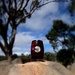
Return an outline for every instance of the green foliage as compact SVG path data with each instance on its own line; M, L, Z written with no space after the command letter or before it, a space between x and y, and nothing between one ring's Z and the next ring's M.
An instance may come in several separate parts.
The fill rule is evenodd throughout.
M44 54L44 60L51 61L55 61L56 57L56 55L54 53L46 52ZM31 60L31 55L27 55L21 54L20 58L23 64L24 63L32 61ZM35 61L35 60L34 59L34 61Z
M68 30L69 26L70 25L68 25L61 20L54 20L53 25L53 30L54 28L56 32L59 33L57 36L61 36L65 34L63 33L66 32Z
M55 55L55 54L49 52L45 52L44 55L44 59L48 61L55 61L56 56Z
M57 53L57 60L61 62L62 62L63 65L66 66L72 63L73 61L74 63L75 57L75 50L74 52L75 48L75 26L73 20L75 20L74 17L75 19L75 0L71 0L71 4L68 8L69 11L71 15L72 19L73 26L67 24L60 20L54 20L53 24L53 28L46 34L46 38L48 39L54 50L58 50L58 46L59 48L61 45L62 49Z
M48 33L47 35L46 33L46 38L48 39L54 50L58 50L58 47L62 46L60 47L62 48L57 54L57 60L61 62L62 62L63 65L66 66L72 63L73 63L73 62L75 59L75 50L74 52L75 48L75 26L73 26L67 25L67 24L60 20L55 20L53 23L53 27Z
M75 26L70 26L63 22L64 21L59 20L55 20L53 23L53 27L46 35L46 37L52 45L54 49L57 49L61 44L62 48L65 47L63 48L67 48L70 49L68 48L74 49L75 45L75 41L74 43L75 39L75 33L74 35L75 31Z
M63 50L60 50L57 54L57 60L63 64L63 65L67 67L67 65L69 65L74 62L75 56L75 51L71 50L61 49Z
M40 2L38 0L34 0L32 3L33 6L38 7L39 7Z
M17 54L13 54L12 56L12 60L16 59L17 57L18 59L18 55Z
M6 60L6 57L4 56L0 56L0 61Z
M30 55L27 55L21 54L21 58L20 56L22 63L30 62L31 58Z

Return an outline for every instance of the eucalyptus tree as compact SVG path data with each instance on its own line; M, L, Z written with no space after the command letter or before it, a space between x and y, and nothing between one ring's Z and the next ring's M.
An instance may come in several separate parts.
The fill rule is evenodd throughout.
M57 55L56 56L58 61L63 62L61 63L65 66L69 65L74 62L75 58L75 25L73 25L71 26L67 24L60 20L55 20L53 23L53 27L52 28L46 35L46 37L49 41L53 48L55 52L57 52ZM58 48L61 47L61 49ZM60 51L56 51L57 50L58 50Z
M58 47L58 44L61 44L63 47L66 47L69 48L70 47L74 48L74 45L75 45L74 43L74 40L75 40L75 35L71 33L74 33L75 32L75 0L70 0L70 4L67 9L68 9L69 12L72 19L71 20L73 24L72 25L69 25L65 23L62 20L55 20L53 21L53 28L46 34L46 36L50 43L51 43L54 50ZM61 10L63 10L61 9ZM74 25L72 26L72 25ZM61 39L60 38L61 37ZM71 39L71 38L73 38ZM58 41L60 41L58 42ZM63 40L62 39L63 39ZM69 39L69 40L68 40ZM62 41L61 40L62 40ZM60 43L59 43L60 42ZM66 43L67 42L67 43ZM56 51L55 52L56 52Z
M11 60L13 45L14 47L14 43L16 35L17 28L20 24L21 26L21 23L25 23L27 18L31 18L32 15L35 11L36 10L45 5L51 2L55 2L54 1L44 0L0 0L0 47L2 51L3 51L6 56L8 60Z
M60 45L62 49L68 49L75 50L75 26L71 26L67 24L60 20L55 20L53 23L53 27L52 28L46 35L46 37L52 45L52 46L54 50L58 50Z

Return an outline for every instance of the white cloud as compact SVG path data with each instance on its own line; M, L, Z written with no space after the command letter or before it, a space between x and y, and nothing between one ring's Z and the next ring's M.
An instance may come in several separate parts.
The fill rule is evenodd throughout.
M21 51L21 48L19 47L14 47L13 50L13 51L17 50L15 51Z
M47 22L49 21L47 21L49 17L49 14L56 14L58 11L58 3L54 3L56 2L52 3L49 3L49 4L42 7L42 8L37 11L35 11L35 14L34 12L31 18L32 19L27 19L25 26L24 24L25 28L31 29L29 30L39 31L39 32L45 29L46 29L49 24Z
M66 14L65 13L62 17L62 20L66 23L70 25L72 25L72 17Z
M13 53L16 53L20 55L20 54L24 53L25 54L29 54L30 53L31 45L32 40L42 40L44 44L44 46L50 43L48 41L44 36L40 35L38 35L38 37L31 35L34 33L29 32L31 33L28 32L24 33L26 32L21 32L16 35L15 45L14 43ZM27 34L28 33L30 34Z
M13 54L19 54L17 55L26 54L24 55L29 54L30 54L30 49L28 48L23 47L23 48L18 46L16 47L14 47L13 50Z
M57 12L58 10L58 3L54 2L50 3L46 5L39 9L42 9L35 12L36 13L41 17L43 17L50 13L52 13L52 14Z
M34 33L29 32L31 33L27 32L21 32L16 35L15 46L24 46L31 43L33 39L34 40L43 40L45 44L49 42L48 41L45 37L45 36L40 35L42 36L38 35L38 37L31 35ZM28 35L28 33L29 33L29 34Z
M65 7L66 9L67 7L69 3L70 2L66 2L62 4L63 8L61 8L59 9L59 8L61 4L59 6L59 3L55 2L51 2L53 3L50 3L42 7L33 13L32 17L29 19L28 18L25 24L23 24L23 27L36 32L40 32L45 30L45 31L49 29L52 25L52 21L58 19L60 19L64 21L64 22L71 23L70 21L70 17L67 13L66 12L66 15L64 11L62 14L61 13L59 10L62 9L60 10L64 9L65 11Z
M34 39L36 38L34 36L30 36L28 33L22 32L23 33L18 33L16 36L15 45L18 46L24 46L28 44Z
M62 13L59 10L61 9L61 10L64 9L65 10L65 8L67 8L68 5L69 4L69 2L65 3L62 4L63 8L61 8L59 9L60 5L57 2L53 2L49 4L44 6L42 8L34 13L34 12L32 16L31 19L27 19L27 21L26 24L24 25L24 27L36 32L37 31L38 32L44 31L44 32L49 29L52 26L52 22L54 20L60 19L69 24L71 24L71 18L70 15L68 13L66 13L63 10ZM45 31L44 30L45 30Z

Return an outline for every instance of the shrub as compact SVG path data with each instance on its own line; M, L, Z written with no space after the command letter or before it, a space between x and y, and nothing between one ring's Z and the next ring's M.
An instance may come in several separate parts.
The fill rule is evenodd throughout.
M18 55L17 54L13 54L15 55L12 55L12 60L16 59L17 57L18 59Z
M55 57L56 59L55 54L49 52L45 52L47 53L44 53L44 59L50 61L55 61Z
M21 58L22 63L30 62L31 58L30 60L30 55L26 55L26 57L23 53L20 58Z
M69 64L73 63L74 59L75 55L74 57L75 52L73 50L69 50L64 49L60 50L57 54L57 60L63 64L63 65L67 67L67 65L71 65Z
M6 57L4 56L0 56L0 61L5 60L6 60Z

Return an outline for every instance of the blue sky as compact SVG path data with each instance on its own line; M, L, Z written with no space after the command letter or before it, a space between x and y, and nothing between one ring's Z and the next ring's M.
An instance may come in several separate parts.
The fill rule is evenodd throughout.
M71 18L69 13L67 9L67 6L71 3L69 2L61 3L53 2L51 3L50 3L44 6L38 10L36 10L33 14L31 18L26 20L26 23L24 23L20 25L19 26L17 30L17 33L14 45L13 52L14 53L18 54L19 55L23 53L24 54L30 54L31 44L32 40L42 40L44 45L44 48L45 52L54 52L52 47L51 46L49 42L46 38L45 36L52 27L53 21L54 20L60 19L69 24L71 24ZM0 54L3 54L1 50L0 49Z

